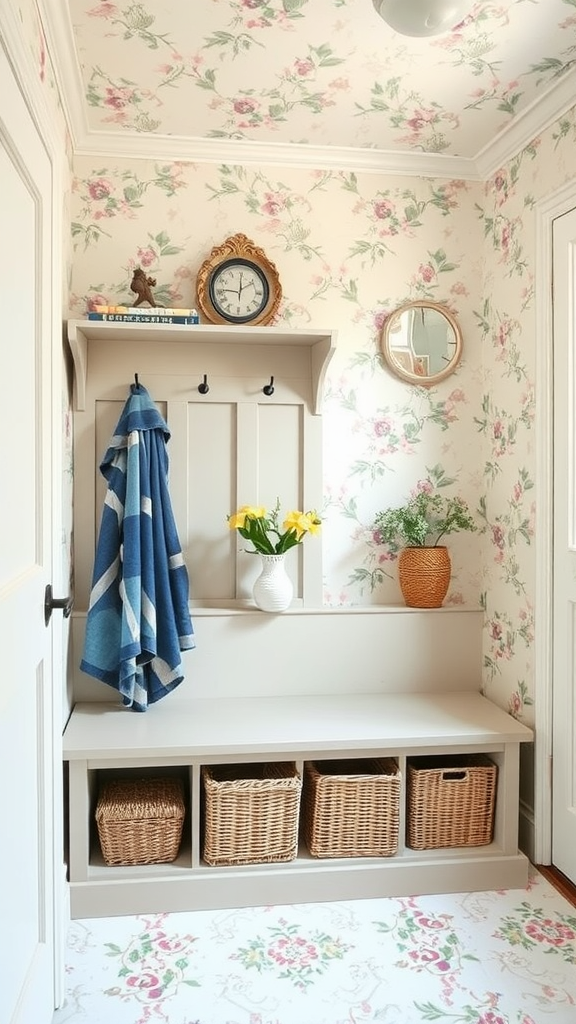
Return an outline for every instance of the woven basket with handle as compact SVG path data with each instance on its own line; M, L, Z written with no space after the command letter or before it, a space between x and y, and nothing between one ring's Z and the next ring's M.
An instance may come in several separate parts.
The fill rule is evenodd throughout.
M407 607L426 608L436 608L441 606L448 590L451 576L451 562L447 548L443 546L435 547L407 547L401 551L398 563L398 580Z
M497 780L497 766L484 755L470 755L460 754L431 758L414 758L409 760L407 768L407 845L414 849L478 846L489 844L492 838Z

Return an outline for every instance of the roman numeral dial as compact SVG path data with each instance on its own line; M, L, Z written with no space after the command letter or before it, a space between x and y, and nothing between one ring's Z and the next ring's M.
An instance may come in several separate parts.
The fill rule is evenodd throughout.
M210 322L234 324L269 324L276 316L282 293L277 270L261 250L242 234L229 238L222 246L215 248L200 269L197 281L197 294L199 307Z

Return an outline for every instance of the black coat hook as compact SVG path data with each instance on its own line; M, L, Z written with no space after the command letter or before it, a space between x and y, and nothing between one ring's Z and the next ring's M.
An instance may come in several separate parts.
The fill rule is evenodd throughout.
M275 377L271 376L269 384L264 386L262 390L265 395L270 396L274 393L274 378Z
M203 395L207 394L209 391L209 386L207 382L207 376L208 375L204 374L202 383L198 385L198 392Z
M135 373L134 376L134 382L137 389L139 386L139 378L138 373Z

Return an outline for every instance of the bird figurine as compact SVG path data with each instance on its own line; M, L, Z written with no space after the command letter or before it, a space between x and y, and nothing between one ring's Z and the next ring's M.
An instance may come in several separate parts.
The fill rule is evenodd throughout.
M156 308L162 308L160 304L156 303L152 290L156 285L156 279L151 277L146 276L145 272L138 266L134 271L132 280L130 286L131 291L137 294L137 300L133 303L133 307L137 307L144 302L148 302L151 307Z

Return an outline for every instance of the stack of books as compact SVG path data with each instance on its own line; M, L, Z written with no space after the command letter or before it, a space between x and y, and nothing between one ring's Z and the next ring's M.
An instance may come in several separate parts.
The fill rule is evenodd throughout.
M188 308L137 307L106 305L96 305L87 314L88 319L94 321L110 321L134 323L175 324L183 324L188 325L199 324L199 316L197 310Z

